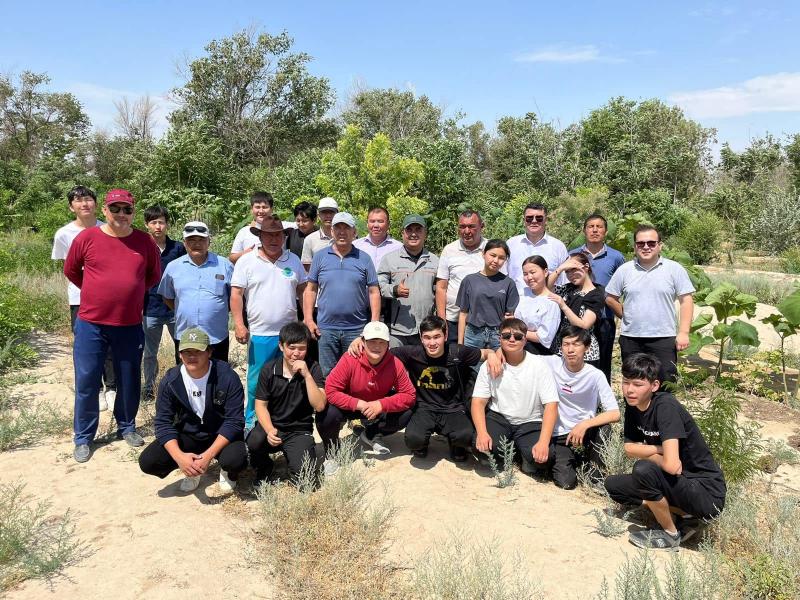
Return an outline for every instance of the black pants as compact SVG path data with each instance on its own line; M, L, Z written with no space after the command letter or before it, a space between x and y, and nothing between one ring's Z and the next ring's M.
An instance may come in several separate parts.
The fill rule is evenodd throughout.
M616 332L616 325L614 320L603 318L595 326L594 331L598 340L600 356L598 367L604 374L608 382L611 383L611 367L614 343Z
M154 441L143 450L139 457L139 466L144 473L157 476L162 479L178 467L176 463L165 448L158 441ZM226 471L230 480L236 480L240 472L247 468L247 453L244 441L238 440L230 443L224 447L216 457L222 470ZM207 438L199 438L191 435L180 433L178 439L178 445L183 452L201 454L209 448L217 437L213 434Z
M275 462L269 457L271 453L282 452L288 464L289 475L293 480L299 474L304 460L315 461L316 457L314 440L312 431L279 432L278 436L283 441L279 446L273 446L268 443L266 432L258 422L248 435L246 442L250 454L251 465L257 470L259 477L267 477L271 472Z
M230 338L227 337L217 343L209 346L212 351L211 358L228 362L229 356L229 348ZM179 352L177 354L177 365L181 364ZM174 340L176 349L179 347L179 340Z
M105 386L106 390L116 390L116 378L113 366L113 357L110 345L104 363L102 375L102 382ZM77 314L80 307L79 305L70 305L70 314L71 328L74 332L75 323L77 318Z
M368 422L360 411L350 411L328 404L325 409L316 415L317 428L326 450L338 439L340 431L345 421L353 419L360 419L365 426L367 437L371 438L378 434L387 435L404 429L411 418L412 413L411 408L401 412L382 412L377 419Z
M475 431L472 423L465 413L461 412L448 413L421 408L417 408L413 413L405 429L405 443L412 451L427 448L431 434L436 433L447 437L450 445L454 447L470 448Z
M492 410L488 410L486 414L486 422L487 430L492 440L492 454L499 467L503 467L503 458L500 446L500 441L502 437L514 442L516 450L520 453L523 471L529 473L535 470L544 470L548 469L548 464L534 461L532 453L532 447L538 443L541 431L541 422L529 422L517 425L513 425L502 415ZM548 455L553 456L554 446L551 439Z
M556 486L566 489L574 489L577 485L577 471L585 465L588 469L588 475L591 481L600 481L603 464L598 450L604 437L611 434L610 426L605 426L601 428L595 427L590 428L585 432L582 448L582 452L578 452L576 448L566 443L567 434L561 435L554 438L554 451L551 459L553 480Z
M646 460L637 460L631 474L609 476L605 480L605 487L612 499L621 504L640 506L643 500L656 501L666 498L669 504L697 517L706 518L713 518L723 509L725 497L712 492L707 488L709 484L715 488L725 490L725 482L700 478L690 478L668 474L653 462Z
M621 355L623 361L629 356L636 353L645 353L657 357L661 363L660 381L674 383L677 381L677 352L674 336L667 337L641 338L625 336L621 335L619 339L620 343Z

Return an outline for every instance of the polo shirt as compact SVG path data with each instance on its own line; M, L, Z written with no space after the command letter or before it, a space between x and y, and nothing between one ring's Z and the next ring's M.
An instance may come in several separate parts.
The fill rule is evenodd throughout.
M58 229L54 237L51 259L56 260L65 260L72 244L77 235L85 229L80 227L73 221ZM68 281L67 293L69 305L74 306L80 305L80 289L70 281ZM96 219L95 226L102 226L104 222Z
M305 271L298 257L286 249L274 263L262 255L262 251L258 250L243 255L234 266L231 282L231 286L243 288L246 301L248 326L251 335L262 336L277 336L282 326L297 319L296 291L297 286L305 283L307 278Z
M371 320L371 313L368 290L368 286L378 286L377 274L371 259L367 254L353 246L345 256L340 258L334 251L331 245L314 255L308 275L308 280L318 285L318 312L317 323L320 329L360 329Z
M187 254L169 263L158 288L158 293L165 298L174 300L176 321L174 338L179 339L184 330L194 327L198 327L207 333L212 344L217 344L228 337L228 320L230 287L233 265L228 259L209 252L206 261L201 265L196 265Z
M314 410L309 401L304 377L297 372L288 380L283 374L283 357L279 356L264 365L260 371L256 393L256 400L267 401L267 407L273 426L281 432L313 432ZM317 387L324 388L324 381L320 367L315 361L307 365Z
M593 278L595 283L606 286L617 269L626 262L622 253L604 244L600 252L593 256L584 243L584 246L570 250L568 254L572 255L584 252L590 257ZM610 308L606 307L603 316L604 319L612 320L616 317Z
M304 238L301 260L302 264L310 264L312 261L314 256L321 250L331 245L332 240L332 236L326 236L321 228L316 231L309 234Z
M684 267L675 261L660 256L655 265L647 269L634 260L624 263L614 274L606 287L607 294L623 298L623 316L620 334L631 337L674 337L677 332L677 317L675 301L678 297L696 291Z
M527 287L523 279L522 264L525 259L531 256L538 255L543 257L547 263L549 270L553 271L570 257L563 242L546 233L537 243L531 242L524 233L510 238L507 243L510 251L510 256L506 264L508 274L514 281L521 295ZM562 284L567 282L566 276L562 273L556 282Z
M440 255L436 276L437 280L447 280L446 305L446 319L451 322L458 320L460 309L456 302L461 283L466 276L480 271L484 265L482 252L487 240L482 238L479 245L474 250L467 250L460 239L445 246Z
M144 303L144 308L143 312L144 316L171 319L174 317L173 311L163 302L162 296L158 294L158 282L146 292ZM173 240L167 236L165 240L165 248L160 253L161 272L164 273L169 263L173 260L186 254L186 250L183 243Z
M403 247L402 243L388 236L379 244L374 244L369 236L357 239L352 244L357 248L368 254L372 260L377 271L384 256Z

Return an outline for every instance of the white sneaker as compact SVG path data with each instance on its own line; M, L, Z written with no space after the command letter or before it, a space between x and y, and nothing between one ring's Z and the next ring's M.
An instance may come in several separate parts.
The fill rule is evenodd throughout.
M100 390L98 399L99 403L99 411L102 412L107 410L108 409L108 405L103 391L101 391Z
M232 493L236 487L237 483L236 481L229 479L227 474L224 470L220 470L219 485L220 490L224 493Z
M186 477L181 481L180 486L180 490L183 492L191 492L197 489L200 482L201 476L195 476L191 477Z
M331 459L326 459L323 464L323 469L324 477L330 477L334 475L339 470L340 466L335 460Z
M105 397L105 402L109 410L113 410L116 398L116 390L106 390L104 395Z

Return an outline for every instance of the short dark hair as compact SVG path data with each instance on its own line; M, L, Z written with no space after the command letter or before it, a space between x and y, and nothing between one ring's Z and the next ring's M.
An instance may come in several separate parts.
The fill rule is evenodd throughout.
M480 214L478 211L471 209L466 209L458 214L458 218L470 218L473 216L477 216L480 223L482 223L482 219Z
M646 224L641 224L636 227L633 237L635 243L639 233L645 232L652 231L656 232L658 241L661 242L661 235L657 228L652 225Z
M314 221L317 217L317 206L307 201L303 201L294 206L293 213L296 218L299 214L303 216L307 219Z
M539 202L530 202L525 206L523 210L523 214L528 210L536 210L543 211L546 217L548 211L545 205Z
M539 267L544 270L548 270L549 269L548 265L546 261L542 256L538 255L533 255L526 258L522 263L521 268L528 264L533 264Z
M431 331L440 330L446 334L447 332L447 322L443 319L435 315L429 315L420 322L419 328L420 334Z
M500 239L492 239L487 241L483 251L484 253L490 250L497 249L503 249L506 255L506 259L510 257L510 252L509 248L507 244L504 240Z
M502 320L499 329L500 333L505 329L510 329L522 332L523 334L527 334L528 328L525 322L518 318L514 317L508 317Z
M377 212L381 212L385 214L387 222L389 222L390 218L389 212L386 208L378 206L374 206L369 208L367 215L368 216L373 213Z
M282 327L279 332L279 342L284 345L303 343L309 344L311 337L310 329L303 323L297 322L290 322Z
M586 348L590 347L592 337L590 331L575 325L569 324L561 331L561 341L567 338L577 338Z
M96 203L97 197L95 192L91 189L82 185L78 185L71 188L67 194L68 203L71 205L75 198L87 196L91 197Z
M661 367L661 363L659 359L652 355L644 353L636 353L627 357L623 362L621 370L623 378L645 380L652 383L659 380Z
M257 203L267 203L271 209L274 205L274 201L273 197L269 192L261 191L254 191L250 198L250 203L251 207Z
M600 219L603 223L605 228L608 229L608 224L606 218L602 215L598 213L593 213L586 217L583 224L584 231L590 221Z
M166 223L170 222L169 212L167 208L163 206L159 205L155 205L145 209L144 214L144 222L147 223L156 219L163 217Z

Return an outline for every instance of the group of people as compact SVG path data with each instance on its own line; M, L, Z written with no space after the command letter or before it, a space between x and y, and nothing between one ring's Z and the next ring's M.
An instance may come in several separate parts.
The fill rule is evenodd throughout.
M684 268L661 255L661 237L655 228L643 225L634 233L635 259L630 261L606 244L607 222L601 214L589 215L583 225L585 244L571 250L547 232L547 210L540 204L527 204L521 217L525 232L508 240L484 239L481 215L473 210L458 214L458 237L437 256L426 246L427 222L421 215L407 215L401 224L402 241L391 238L388 210L378 207L368 211L366 237L358 238L355 218L330 198L296 204L292 223L275 216L271 194L258 191L251 196L252 221L237 233L228 258L210 252L210 227L197 220L182 225L182 243L169 238L170 214L158 205L144 211L146 233L132 227L136 202L128 190L114 189L104 196L102 221L96 220L96 194L79 185L67 194L74 220L56 233L52 258L63 259L73 321L75 378L74 459L89 461L100 410L113 409L119 436L132 446L145 445L134 424L141 397L156 400L155 439L140 455L141 470L163 478L178 467L185 476L180 489L193 491L214 458L220 463L220 488L230 491L248 465L255 469L257 485L271 477L274 453L284 453L292 481L306 464L319 465L329 477L340 467L332 459L318 460L313 432L315 424L327 457L347 421L366 450L379 455L392 453L386 436L403 431L405 444L416 459L426 457L432 434L447 438L451 460L465 462L471 454L492 454L499 464L512 443L524 474L551 478L558 487L574 489L581 471L620 503L649 507L661 527L630 538L641 547L674 548L693 531L692 518L713 518L724 506L725 481L689 413L660 385L675 380L677 352L687 346L695 291ZM609 384L617 317L620 321L626 452L638 460L631 474L603 478L599 448L621 411ZM229 364L229 316L237 342L248 345L246 388ZM174 344L176 364L157 382L157 354L165 325Z

